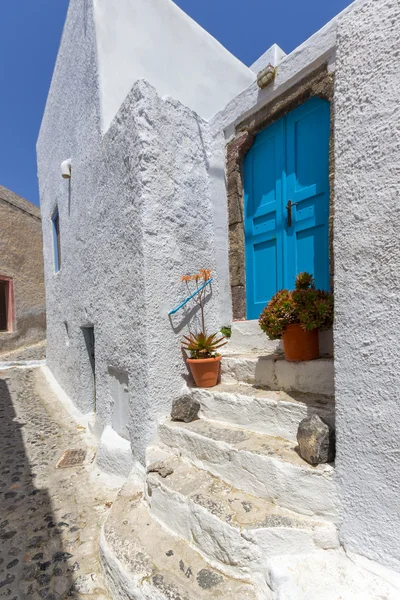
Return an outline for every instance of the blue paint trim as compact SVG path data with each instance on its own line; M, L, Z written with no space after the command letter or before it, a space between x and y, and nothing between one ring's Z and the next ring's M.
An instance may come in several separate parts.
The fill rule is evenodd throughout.
M176 313L182 308L192 299L201 291L213 281L213 277L199 288L190 296L176 308L168 313L169 316L172 315Z
M59 272L60 268L59 243L60 243L59 236L60 236L59 217L59 212L57 206L52 216L53 238L54 258L54 262L55 272ZM58 228L56 227L58 222Z

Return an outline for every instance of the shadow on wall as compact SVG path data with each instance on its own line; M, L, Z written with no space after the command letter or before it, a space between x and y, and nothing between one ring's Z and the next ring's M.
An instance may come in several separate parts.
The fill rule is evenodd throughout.
M55 600L66 596L71 588L72 581L66 560L70 555L63 549L61 534L68 524L55 521L50 497L46 489L38 489L35 485L36 470L46 463L46 456L40 445L40 435L46 435L46 430L41 431L41 422L34 423L38 439L30 437L26 439L25 443L33 446L37 464L30 464L26 453L23 435L24 423L19 420L14 409L9 388L10 380L2 373L0 377L0 597L6 597L12 600L19 600L23 598ZM32 414L32 420L39 418Z
M174 315L169 315L169 318L172 329L175 334L188 335L190 332L195 333L201 330L201 325L200 306L192 300ZM182 358L186 366L188 372L182 375L183 380L189 387L193 387L194 381L190 370L186 362L188 355L181 347ZM210 284L210 290L204 298L204 305L205 309L212 296L212 287Z
M187 327L186 333L190 331L195 332L200 331L201 329L200 307L192 299L186 306L173 315L169 315L169 318L172 329L175 334L182 333ZM206 307L212 296L212 290L210 285L210 292L204 297L204 306Z

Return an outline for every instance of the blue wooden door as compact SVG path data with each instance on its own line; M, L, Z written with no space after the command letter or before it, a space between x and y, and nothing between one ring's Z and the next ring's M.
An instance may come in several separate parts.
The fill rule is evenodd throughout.
M313 273L318 288L329 289L329 245L328 241L329 203L329 164L330 108L329 102L318 98L313 98L259 134L253 146L246 156L244 166L246 285L247 319L256 319L273 295L282 287L293 288L297 274L302 271Z

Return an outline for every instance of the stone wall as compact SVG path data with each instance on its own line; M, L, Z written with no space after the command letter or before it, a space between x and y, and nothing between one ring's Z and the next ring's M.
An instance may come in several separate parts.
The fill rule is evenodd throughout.
M0 353L12 350L44 340L46 336L46 322L43 262L42 233L40 211L37 207L0 186L0 278L4 276L12 279L14 291L13 324L12 330L7 332L0 332Z
M334 105L333 101L334 75L327 70L326 64L279 96L245 119L236 126L236 136L227 144L226 163L227 193L229 222L229 256L233 319L246 319L245 245L243 216L244 212L244 203L242 169L244 158L254 142L255 137L258 133L308 100L312 97L316 96L329 100L331 104L331 129L330 174L331 193L330 204L330 260L331 278L333 282L333 254L332 250L333 236L332 220L333 222L334 174Z
M400 570L400 472L399 451L400 413L398 365L400 361L399 331L400 249L399 237L400 225L400 84L399 36L400 4L391 0L368 0L357 4L339 21L335 96L336 112L335 145L335 296L336 314L334 335L335 351L335 376L337 419L337 478L342 505L341 539L347 548Z

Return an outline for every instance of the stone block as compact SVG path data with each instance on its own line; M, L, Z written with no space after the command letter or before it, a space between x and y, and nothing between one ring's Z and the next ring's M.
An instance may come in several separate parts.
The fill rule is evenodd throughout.
M228 204L229 226L234 225L238 223L243 223L243 208L241 200L238 194L233 193L227 196Z
M148 474L152 473L156 473L159 474L162 478L166 478L174 472L173 468L164 461L162 460L152 464L147 468L147 472Z
M335 456L335 435L334 430L317 415L313 415L302 420L299 426L297 434L297 439L299 447L299 452L301 457L310 464L315 465L332 462Z
M246 294L245 289L243 285L240 285L231 287L232 299L232 307L233 315L234 319L246 319Z
M198 419L198 415L200 408L200 404L196 401L189 395L184 395L175 399L172 406L171 417L173 421L182 421L188 423Z

